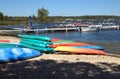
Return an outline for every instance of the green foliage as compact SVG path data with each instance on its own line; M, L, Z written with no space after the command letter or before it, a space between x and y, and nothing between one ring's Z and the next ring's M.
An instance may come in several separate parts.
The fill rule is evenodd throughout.
M91 15L81 16L48 16L49 12L49 11L43 8L39 9L38 8L37 14L37 18L33 13L32 18L33 23L42 22L40 23L51 22L61 22L65 20L66 19L70 18L76 20L78 19L83 20L92 20L101 21L105 20L112 19L119 21L120 21L120 16L115 16L101 15L97 15L89 16ZM29 16L20 16L22 17L18 16L13 16L15 17L11 16L4 16L2 12L0 12L0 25L19 25L28 24L29 22Z
M47 22L49 12L47 12L49 11L43 8L39 9L38 10L38 20L41 22Z
M88 15L86 16L49 16L48 21L51 22L60 22L65 20L66 19L70 18L76 20L78 19L83 20L94 20L101 21L110 19L119 20L120 20L120 16L114 16L100 15L94 15L92 16Z
M4 16L2 12L0 12L0 21L3 21Z
M0 21L0 25L18 25L27 24L29 20L29 18L28 17L24 17L14 16L16 17L8 16L4 16L3 21Z

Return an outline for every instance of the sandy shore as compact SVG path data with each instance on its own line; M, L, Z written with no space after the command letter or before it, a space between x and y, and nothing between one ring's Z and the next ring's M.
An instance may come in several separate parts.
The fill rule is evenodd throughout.
M20 38L13 36L0 36L0 39L5 39L6 41L6 39L11 41L9 42L18 43L20 40Z
M52 54L44 54L38 57L25 60L16 62L1 64L0 65L0 79L120 79L120 57L109 56L95 55L70 55ZM19 42L20 40L20 38L13 37L9 36L0 36L0 39L10 39L10 41L15 42Z

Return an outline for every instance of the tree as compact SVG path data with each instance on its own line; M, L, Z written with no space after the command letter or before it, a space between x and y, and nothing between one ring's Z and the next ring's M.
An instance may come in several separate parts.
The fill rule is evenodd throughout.
M0 21L3 21L4 16L2 12L0 12Z
M37 20L37 19L35 15L33 13L32 18L32 19L35 23Z
M38 17L39 21L43 22L47 22L49 12L47 12L49 11L43 8L40 9L38 9Z

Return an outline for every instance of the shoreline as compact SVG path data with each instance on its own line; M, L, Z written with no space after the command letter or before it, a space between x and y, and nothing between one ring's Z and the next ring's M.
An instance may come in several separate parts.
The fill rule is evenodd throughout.
M113 56L120 57L119 49L116 49L115 46L118 46L118 44L116 45L115 43L115 45L112 43L104 44L106 43L96 42L85 42L87 43L101 46L105 48L105 50L103 50L109 54L109 56ZM7 39L11 41L9 42L16 43L20 42L21 38L20 38L16 36L2 35L0 35L0 39ZM116 50L116 54L114 51L112 51L112 47L114 47L113 49ZM109 46L110 46L110 47L109 48Z
M22 39L16 36L9 36L9 35L0 35L0 39L7 39L7 40L10 40L10 42L12 42L12 43L19 43L21 39ZM89 43L89 44L100 45L103 46L105 49L104 51L107 52L108 54L107 56L115 56L115 57L120 57L120 55L115 53L114 55L113 53L109 53L109 52L108 53L106 48L108 48L108 47L105 47L106 45L104 44L105 46L103 46L103 44L96 42L95 43L91 43L91 42L90 43L88 42L87 43ZM107 46L110 45L110 43Z
M104 51L110 54L116 55L120 55L120 53L119 50L120 52L119 46L120 42L116 43L109 42L107 43L103 42L105 43L101 42L84 42L87 43L95 45L102 46L104 49ZM16 36L2 35L0 35L0 39L6 39L10 40L10 42L16 43L20 42L20 39L22 39Z
M3 79L22 79L26 78L27 79L120 79L120 57L118 56L111 55L107 56L103 55L74 55L52 54L44 54L42 55L37 57L24 60L20 61L12 62L1 64L0 65L0 78ZM8 39L12 42L16 43L20 41L20 38L12 36L0 36L0 39Z
M20 40L20 38L15 36L11 36L7 35L8 36L4 35L0 35L0 39L6 39L11 41L9 42L18 43Z
M0 39L7 39L11 41L9 42L16 43L20 42L21 38L14 36L8 36L0 35ZM116 57L120 58L120 55L118 54L108 53L107 57L108 56L112 57ZM97 45L101 44L101 46L104 44L98 43L97 42L93 44ZM104 45L103 47L105 47ZM63 55L65 55L64 53ZM68 53L67 55L69 55ZM91 42L91 44L92 44L92 43ZM106 50L105 49L105 51L106 51ZM59 54L58 53L58 55L59 55Z

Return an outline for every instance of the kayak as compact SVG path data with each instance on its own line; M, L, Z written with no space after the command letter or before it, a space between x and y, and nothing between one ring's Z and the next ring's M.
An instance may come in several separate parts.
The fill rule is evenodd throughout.
M18 34L18 36L22 38L33 39L41 40L45 41L49 41L52 40L48 37L42 36L32 35L22 34Z
M51 38L50 42L54 42L59 41L62 39L56 38Z
M21 38L21 41L25 41L33 43L44 44L49 44L47 45L52 44L54 43L50 42L40 40L28 39L23 38L22 40Z
M76 41L68 40L60 40L58 41L53 42L51 43L56 44L67 43L71 43Z
M33 49L41 51L46 53L54 51L53 50L53 48L47 48L36 46L30 45L23 42L20 42L20 44L21 46Z
M22 47L22 46L16 43L12 43L4 42L6 43L0 42L0 48L4 48L11 47Z
M104 48L100 46L97 46L91 45L89 46L74 46L72 47L79 48L84 48L95 49L100 50L104 50Z
M27 45L35 46L40 47L45 47L43 48L47 47L47 44L39 43L27 41L21 40L20 43L23 43Z
M77 42L70 42L72 43L68 43L56 44L49 45L49 47L56 48L54 47L61 46L90 46L90 44Z
M61 52L63 53L61 54L66 54L66 52L70 54L84 54L97 55L107 55L107 53L103 51L99 50L92 49L84 48L78 48L66 46L59 46L53 49L56 51Z
M32 49L24 48L1 48L0 51L0 63L9 62L13 61L17 61L26 59L31 58L42 55L42 53L38 51Z
M10 40L1 39L0 42L10 42Z

